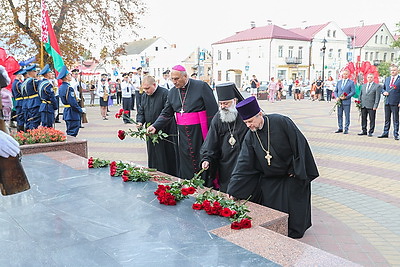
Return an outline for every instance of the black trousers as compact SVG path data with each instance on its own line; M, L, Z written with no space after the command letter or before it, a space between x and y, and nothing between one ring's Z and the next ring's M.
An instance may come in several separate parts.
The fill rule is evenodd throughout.
M398 131L399 133L399 107L396 105L391 105L385 104L384 110L385 112L385 121L383 135L388 135L390 127L391 120L391 116L393 113L393 122L394 128L393 133L394 137L398 137L399 136Z
M370 134L374 133L375 124L376 116L376 110L371 109L363 107L361 110L361 125L362 131L363 133L367 133L367 117L369 117L370 124L368 133Z

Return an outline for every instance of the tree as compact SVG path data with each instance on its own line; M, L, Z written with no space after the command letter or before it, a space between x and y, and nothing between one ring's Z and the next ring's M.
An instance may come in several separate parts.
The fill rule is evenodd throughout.
M389 77L390 75L390 70L389 70L391 63L385 62L380 63L377 67L378 71L380 77Z
M139 21L140 17L145 13L145 4L138 0L98 0L94 1L80 0L46 0L51 21L63 56L64 62L69 66L80 59L80 56L91 53L90 51L97 48L99 44L107 46L107 51L113 51L109 54L123 53L119 47L122 34L138 35L135 30L140 28ZM0 37L5 44L5 48L18 59L22 59L36 55L38 59L41 48L41 0L0 0ZM45 64L51 61L45 53Z
M393 42L391 46L394 47L400 48L400 38L399 38ZM400 22L396 24L396 27L399 28L395 31L399 33L400 33Z

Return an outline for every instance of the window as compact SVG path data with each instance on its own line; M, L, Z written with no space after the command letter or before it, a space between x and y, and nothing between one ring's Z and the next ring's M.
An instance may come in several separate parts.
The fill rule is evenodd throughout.
M386 62L387 60L387 55L386 51L383 55L383 61Z
M379 52L375 52L375 60L378 60L379 58Z
M391 53L391 62L395 61L394 60L394 53Z
M385 39L385 44L388 44L388 36L386 36Z
M230 60L231 58L231 53L227 48L227 60Z
M226 73L226 81L230 81L230 73L228 70Z
M156 51L158 51L158 47L156 45L155 50Z
M378 36L376 34L375 39L375 44L379 43L378 42Z
M368 52L365 52L365 56L364 60L367 61L368 59Z
M334 30L332 34L332 37L335 38L336 38L336 30Z
M328 57L331 58L333 57L333 49L329 49Z
M327 37L330 37L330 30L328 30L327 33Z
M293 46L289 46L288 53L288 57L291 58L293 57Z
M285 80L286 78L286 70L278 70L277 77L278 75L278 79Z
M380 36L380 44L383 44L383 36Z
M221 60L222 58L222 53L219 49L218 51L218 60Z
M283 57L283 46L279 46L278 49L278 57L281 58Z
M373 59L373 52L370 52L370 61L374 60Z
M217 80L220 81L221 81L222 76L221 78L222 74L221 71L218 71L217 77L218 75Z
M338 49L338 54L337 56L340 60L341 56L342 50L340 49Z
M298 58L301 59L303 58L303 47L299 47L298 54Z

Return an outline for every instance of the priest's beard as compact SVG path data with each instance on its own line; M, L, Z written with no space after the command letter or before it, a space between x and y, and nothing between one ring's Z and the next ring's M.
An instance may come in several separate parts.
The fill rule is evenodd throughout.
M235 121L237 117L238 113L237 109L232 105L231 107L227 108L220 109L220 113L221 121L224 122L229 123Z

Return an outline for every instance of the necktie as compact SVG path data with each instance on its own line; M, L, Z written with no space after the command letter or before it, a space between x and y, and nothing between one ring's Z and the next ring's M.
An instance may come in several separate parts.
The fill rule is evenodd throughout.
M366 89L367 94L370 89L371 85L371 84L372 83L368 83Z
M393 77L391 78L390 87L393 87L394 83L394 78L396 77Z
M345 79L344 81L343 79L342 86L342 90L344 88L347 81L347 79Z
M168 80L166 84L168 90L169 89L170 89L168 82Z

